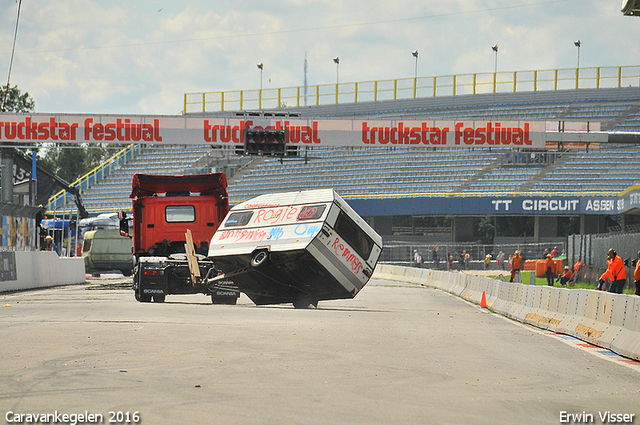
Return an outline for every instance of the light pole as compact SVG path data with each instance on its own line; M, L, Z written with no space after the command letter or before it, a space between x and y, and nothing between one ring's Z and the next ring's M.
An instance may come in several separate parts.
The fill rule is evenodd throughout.
M339 84L339 64L340 60L339 57L335 57L333 60L333 61L336 65L336 84Z
M414 72L415 77L413 78L417 79L418 71L418 56L419 54L418 50L416 50L412 52L413 57L415 57L415 74Z
M580 52L581 42L580 40L576 40L574 43L574 44L577 48L577 67L579 70L580 60Z
M494 73L497 73L498 61L498 46L497 44L493 46L492 45L492 49L495 53L495 58Z
M261 62L257 64L257 67L260 71L260 90L262 90L262 85L263 67L263 63Z

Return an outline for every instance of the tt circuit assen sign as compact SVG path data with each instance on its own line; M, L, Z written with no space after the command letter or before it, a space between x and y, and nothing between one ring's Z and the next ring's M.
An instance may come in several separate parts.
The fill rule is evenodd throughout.
M253 119L192 117L186 116L95 115L45 114L6 114L0 114L0 142L27 143L37 142L66 143L139 143L170 144L208 144L222 146L242 145L245 131L252 129L287 129L287 143L302 146L392 146L396 145L446 147L520 147L545 148L546 123L542 121L433 121L270 119L259 118Z
M616 195L562 196L529 196L525 195L515 196L450 196L412 197L374 200L368 199L348 199L351 206L361 215L399 215L404 214L445 215L453 212L457 215L551 215L555 216L566 215L604 215L619 214L634 207L631 202L635 200L638 208L640 208L640 186L638 191L628 195L632 201L626 200Z

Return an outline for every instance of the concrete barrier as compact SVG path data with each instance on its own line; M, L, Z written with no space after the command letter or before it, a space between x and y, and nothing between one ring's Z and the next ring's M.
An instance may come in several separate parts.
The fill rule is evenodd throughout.
M640 351L640 339L638 336L640 333L640 296L627 299L624 314L622 319L621 332L612 340L610 349L615 352L630 358L640 359L637 355ZM614 314L614 319L619 325L619 319L618 315Z
M608 348L619 354L640 361L640 297L632 295L616 294L593 290L560 288L503 282L498 280L470 275L463 273L393 266L377 265L375 277L387 279L403 280L443 290L475 303L480 303L483 290L486 296L488 308L513 319L545 329L573 336L597 346Z
M11 273L4 273L0 284L0 292L20 290L82 283L86 282L84 259L80 257L68 258L60 258L56 253L48 251L17 251L13 252L5 252L4 262L3 269L12 268Z

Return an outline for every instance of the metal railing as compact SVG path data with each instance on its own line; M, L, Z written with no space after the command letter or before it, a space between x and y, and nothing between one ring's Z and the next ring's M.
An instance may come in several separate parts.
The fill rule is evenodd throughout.
M87 189L91 186L97 183L138 155L142 152L142 145L136 144L131 144L114 155L99 165L70 184L71 186L76 188L81 192ZM61 190L49 198L46 206L48 212L54 212L68 203L73 201L74 196L65 190Z
M640 66L574 68L464 74L343 83L277 88L185 93L182 113L197 112L213 112L229 110L264 109L312 105L321 105L404 99L471 94L496 93L507 93L563 90L585 88L617 88L631 86L640 87Z

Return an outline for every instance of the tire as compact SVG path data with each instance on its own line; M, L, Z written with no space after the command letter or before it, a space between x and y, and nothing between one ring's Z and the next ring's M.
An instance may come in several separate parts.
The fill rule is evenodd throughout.
M136 300L143 303L147 303L151 302L152 298L152 296L151 295L141 294L137 291L135 291Z
M153 301L156 303L164 303L165 301L165 294L156 294L158 295L153 295Z
M265 250L259 250L253 254L251 261L251 266L255 268L259 268L264 266L268 263L269 257L269 252Z
M297 298L293 303L294 307L294 308L299 309L317 308L318 300L311 299L310 297L305 296Z
M139 302L144 302L146 303L151 302L151 296L149 295L143 295L141 292L140 283L139 285L138 279L139 275L135 274L133 278L133 286L135 299Z
M237 303L237 298L233 296L220 296L216 297L215 295L211 295L212 304L225 305L236 305Z

